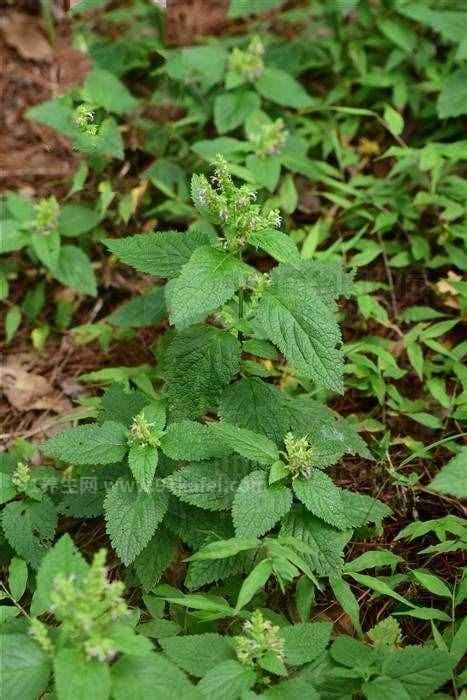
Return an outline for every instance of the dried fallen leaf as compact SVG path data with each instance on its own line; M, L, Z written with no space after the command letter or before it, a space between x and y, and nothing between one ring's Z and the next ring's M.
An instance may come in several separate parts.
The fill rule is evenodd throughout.
M71 409L72 405L67 399L59 395L45 378L27 371L19 365L12 364L0 367L0 387L10 404L18 411L39 410L48 410L57 413L62 413Z
M31 16L18 12L14 11L4 15L0 19L0 30L3 34L6 43L17 51L22 58L39 62L52 62L53 51L45 36L42 32L38 23Z

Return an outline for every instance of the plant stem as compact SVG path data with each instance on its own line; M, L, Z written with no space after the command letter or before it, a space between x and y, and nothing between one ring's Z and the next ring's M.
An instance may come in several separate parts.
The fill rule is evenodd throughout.
M244 315L244 289L242 286L239 291L238 298L238 320L240 321L243 319ZM241 330L238 330L237 337L240 340L242 340L242 334Z

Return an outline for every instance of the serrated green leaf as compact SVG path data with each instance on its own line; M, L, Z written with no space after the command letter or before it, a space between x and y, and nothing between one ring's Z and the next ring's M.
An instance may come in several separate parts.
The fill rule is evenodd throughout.
M452 458L446 465L442 467L440 471L430 483L430 488L435 491L445 494L449 494L460 499L467 499L467 447L464 446L459 453Z
M467 113L467 69L461 69L454 72L444 79L437 103L438 118L443 119L457 117Z
M194 251L188 263L184 265L179 276L166 285L166 298L170 321L178 328L184 328L201 320L210 313L221 307L224 303L231 299L240 286L245 283L252 272L252 268L230 253L211 246L203 246Z
M129 428L133 419L150 401L148 396L139 391L133 391L128 389L120 384L111 384L104 392L101 398L98 417L100 422L104 423L108 421L120 423Z
M347 520L348 526L354 528L360 527L370 522L380 525L384 518L389 516L392 511L387 505L376 499L361 493L352 492L346 489L341 489L341 498L344 508Z
M315 469L308 479L296 479L293 484L293 488L296 496L312 514L338 529L343 530L349 527L348 519L346 517L339 489L335 486L331 478L326 474Z
M233 335L211 326L195 326L176 335L168 347L164 356L162 373L166 382L166 393L173 419L180 419L188 417L196 417L212 406L216 406L222 392L240 368L240 343Z
M311 105L311 98L301 84L296 81L290 74L280 69L274 68L266 68L256 83L256 87L259 93L265 98L277 104L287 107L292 107L296 109L302 109Z
M159 640L163 650L170 660L180 667L189 674L196 677L202 677L212 668L218 664L235 658L235 654L233 648L226 638L219 634L208 633L197 635L190 635L179 637L172 637Z
M343 549L349 538L349 534L339 532L314 516L302 506L296 506L290 513L284 521L280 533L281 535L292 536L305 543L311 551L302 555L312 570L323 576L335 575L343 568Z
M28 571L27 564L21 559L14 557L10 563L8 571L8 588L14 600L19 601L25 592L28 578Z
M256 680L256 675L253 670L241 665L238 661L232 660L222 663L211 669L201 680L198 687L204 697L209 698L216 698L216 700L236 700L254 684Z
M97 700L108 700L111 691L110 670L108 665L97 660L88 660L78 650L65 648L58 651L54 658L54 677L58 700L86 700L91 696Z
M177 541L175 537L165 529L159 528L149 543L137 557L134 562L134 566L138 577L145 591L151 590L158 584L163 574L175 557L177 550Z
M265 229L250 236L249 242L254 246L262 249L270 255L274 259L282 263L287 263L291 264L300 262L301 259L297 248L291 237L280 231L273 229Z
M245 428L241 428L224 422L210 424L210 429L219 441L235 452L249 460L268 465L277 461L280 457L276 445L268 438Z
M95 296L97 292L96 279L91 262L87 255L78 247L69 245L61 246L57 261L50 267L55 278L63 284L80 293Z
M205 233L194 230L185 232L173 231L166 231L155 233L142 234L119 239L105 239L104 243L112 253L118 256L121 261L142 272L169 279L177 276L183 267L189 260L196 249L209 243L209 236Z
M400 700L411 700L411 697L401 682L395 679L391 679L387 677L379 677L367 682L362 686L362 690L367 700L392 700L396 697Z
M5 699L37 700L46 690L50 673L50 660L38 645L28 635L2 633L0 640L0 647L2 651L2 662L0 666L0 686Z
M10 474L0 473L0 506L16 497L17 491L12 482L12 478Z
M222 134L232 130L243 124L249 115L260 107L260 100L258 96L255 92L248 90L237 90L222 94L217 96L214 103L214 120L217 131Z
M58 228L60 235L67 236L78 236L95 228L98 224L100 220L100 213L82 204L66 204L61 207L58 222Z
M121 461L127 452L127 431L121 424L111 421L106 421L102 425L94 424L81 425L63 432L42 444L41 449L46 456L68 462L75 465L86 465L109 464Z
M165 293L163 287L156 287L138 297L134 298L118 307L106 320L110 324L115 325L121 328L140 328L155 325L166 316Z
M245 461L239 458L232 457L209 462L194 464L179 469L164 479L164 485L175 495L183 501L200 508L216 511L230 509L235 493L242 479L250 472L251 468Z
M51 605L50 593L53 587L54 580L58 575L80 577L86 573L88 566L81 554L68 534L64 534L58 541L53 548L48 551L43 558L37 575L36 584L36 588L34 592L30 611L33 616L38 616L50 609Z
M330 639L333 624L325 622L318 622L316 623L302 623L281 628L280 633L285 643L285 652L286 662L291 665L296 666L304 664L312 661L325 651Z
M122 478L117 480L107 494L104 503L104 507L107 531L110 537L112 544L118 555L125 565L131 564L148 543L165 515L168 504L167 492L160 489L149 494L138 491L135 484Z
M7 540L17 554L31 564L34 568L38 567L44 555L52 542L57 524L57 513L55 505L48 496L43 496L41 502L26 500L8 503L4 508L2 518L3 529Z
M411 697L427 697L449 679L455 660L445 652L428 648L412 646L396 651L385 658L382 665L382 673L401 682Z
M260 325L265 336L275 344L299 373L314 380L318 386L323 387L342 393L343 387L342 377L343 369L342 353L336 347L341 341L339 328L332 313L319 297L313 298L308 294L304 295L303 284L292 279L275 282L273 273L273 284L267 289L259 303L256 314L256 320Z
M150 492L158 461L158 453L157 448L151 445L142 445L136 444L131 446L128 455L128 461L131 472L136 482L141 489L147 493Z
M219 414L226 422L237 425L243 428L248 428L257 433L262 433L277 443L281 442L284 436L291 427L287 406L286 398L276 387L257 378L244 378L228 387L222 397L219 410Z
M242 480L235 495L232 508L232 517L237 537L258 537L263 535L267 532L282 518L288 513L292 504L292 494L289 488L278 484L269 486L267 474L260 469L251 473Z
M201 700L201 696L182 671L160 654L143 657L134 657L124 656L112 666L112 693L116 700L126 700L130 697L134 700L145 700L149 698L171 700Z
M187 460L199 461L226 456L232 453L231 447L226 447L213 433L208 426L192 421L186 420L178 423L173 423L168 427L166 432L161 439L161 448L168 457L175 460Z
M83 99L88 102L104 109L109 112L120 114L131 111L136 107L137 101L131 94L122 82L112 73L106 70L99 68L94 68L87 76L82 89Z

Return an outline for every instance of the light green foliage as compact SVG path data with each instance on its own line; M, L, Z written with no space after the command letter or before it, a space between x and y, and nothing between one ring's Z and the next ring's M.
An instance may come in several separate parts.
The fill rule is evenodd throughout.
M221 459L215 462L206 462L194 463L177 470L172 474L164 479L164 485L182 501L204 509L216 511L229 509L238 486L242 479L250 470L249 464L235 457Z
M252 687L256 679L255 673L250 669L246 668L235 660L230 660L218 665L210 670L201 680L198 686L204 698L215 697L221 700L230 700L234 697L238 697Z
M31 605L31 614L35 616L40 615L51 607L52 603L51 598L51 593L56 576L75 577L80 578L87 572L87 564L79 551L68 534L65 534L56 544L53 548L48 551L44 557L37 575L37 582Z
M161 655L153 655L143 658L131 657L127 656L119 659L112 668L112 689L116 700L127 700L129 695L136 700L142 700L152 695L171 700L175 700L182 697L188 700L201 700L200 696L182 671Z
M34 227L39 233L46 234L56 229L58 224L60 209L57 199L53 196L52 196L47 199L41 199L34 207L35 218L32 223Z
M374 646L381 647L392 647L394 648L402 646L402 632L398 621L392 617L388 617L378 623L368 632L368 636Z
M256 610L251 614L251 619L244 623L242 630L244 634L234 637L233 641L236 654L239 661L242 665L253 667L257 664L260 666L265 665L266 669L268 661L274 660L282 667L285 655L284 648L284 640L282 637L280 628L264 618L260 610ZM273 656L273 660L268 658Z
M60 573L54 578L50 594L51 610L62 625L62 633L73 645L78 650L82 651L87 658L102 661L109 661L115 656L118 650L108 633L108 628L115 622L127 615L127 607L122 597L123 583L117 581L110 583L107 578L107 571L104 564L106 554L104 549L94 556L92 563L76 581L76 576Z
M6 697L13 698L24 698L24 700L36 700L46 689L50 673L50 662L47 656L36 643L25 635L2 633L1 640L2 657L1 682L2 690Z
M447 493L461 499L467 498L467 447L463 447L460 452L447 463L434 478L430 484L430 488L441 493Z
M284 654L287 664L295 666L301 665L312 661L318 657L324 652L330 640L332 624L324 622L319 622L315 623L303 623L285 627L281 629L281 634L284 640Z
M264 70L264 64L263 60L264 50L264 46L259 36L254 36L245 50L234 48L229 58L229 70L238 75L236 81L243 82L241 81L255 82L262 74Z
M224 444L210 427L194 421L185 420L180 422L172 423L167 430L161 439L161 448L167 456L173 459L192 460L197 461L226 456L233 451L229 446Z
M276 445L269 439L252 431L222 422L212 424L210 429L216 438L233 452L236 452L247 459L263 464L270 464L274 462L278 459L279 455Z

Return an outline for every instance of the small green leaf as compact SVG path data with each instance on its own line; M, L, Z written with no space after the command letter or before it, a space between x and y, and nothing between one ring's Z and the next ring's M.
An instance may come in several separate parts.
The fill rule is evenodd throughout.
M147 493L150 492L158 461L158 453L157 448L151 445L139 445L137 444L130 447L128 455L128 460L130 469L136 482L141 489Z
M277 68L266 68L261 76L256 83L257 90L263 97L282 106L298 109L302 109L310 106L312 102L310 97L302 85L295 80L289 73Z
M8 586L11 594L14 600L19 601L25 592L28 576L28 571L27 564L21 559L14 557L10 563L8 573Z
M463 499L467 498L467 448L465 445L459 453L450 460L440 471L430 483L430 488L435 491L445 494L449 494L458 498Z

